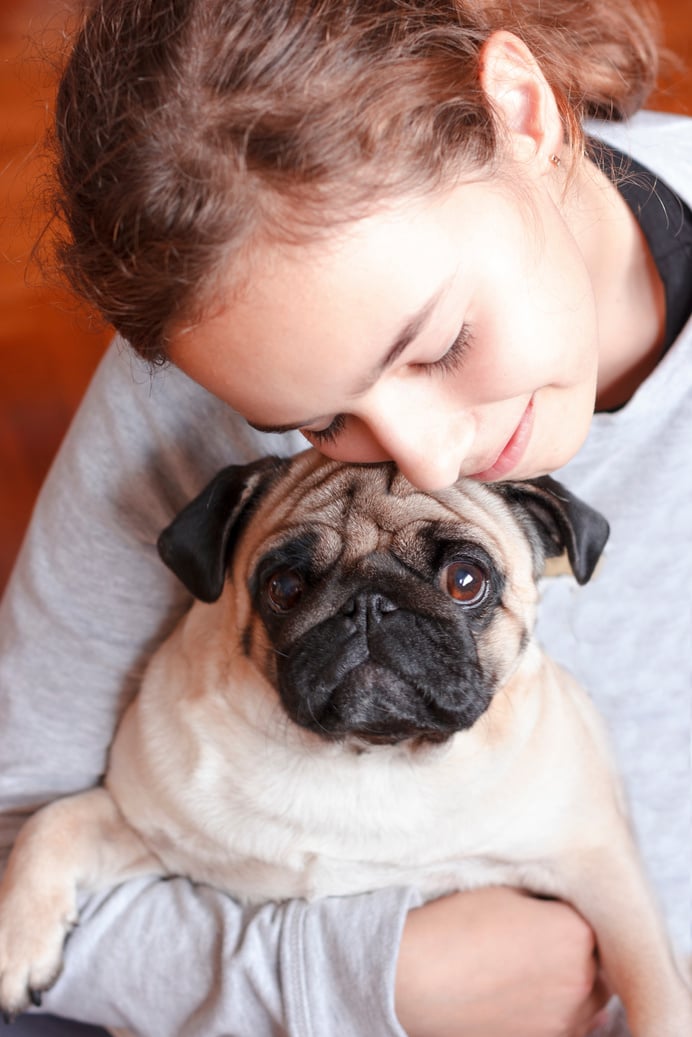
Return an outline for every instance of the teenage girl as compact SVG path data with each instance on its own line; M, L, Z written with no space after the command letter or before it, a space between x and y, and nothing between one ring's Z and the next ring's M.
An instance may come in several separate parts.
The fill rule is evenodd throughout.
M57 109L58 206L67 226L59 257L75 289L96 305L121 335L102 363L45 486L3 605L0 629L0 832L7 847L26 814L48 799L94 785L102 772L113 729L152 652L190 603L155 554L156 534L220 466L271 452L292 453L309 441L331 457L361 461L393 458L413 483L430 490L463 476L493 480L552 472L608 516L613 531L601 573L583 590L568 579L547 580L538 632L549 650L588 685L610 725L646 860L678 947L692 949L692 692L690 474L687 445L692 441L692 124L681 117L639 114L657 73L656 21L646 0L270 0L102 0L91 5L64 73ZM609 996L590 929L570 907L503 888L459 894L422 906L411 889L245 909L212 889L179 880L137 880L84 903L79 927L68 941L65 970L43 1004L56 1014L155 1037L333 1037L580 1037L593 1029Z

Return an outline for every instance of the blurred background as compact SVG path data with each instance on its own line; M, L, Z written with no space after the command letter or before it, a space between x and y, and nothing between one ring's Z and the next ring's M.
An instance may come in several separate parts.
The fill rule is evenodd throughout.
M47 221L40 197L40 186L49 171L42 149L42 140L49 121L56 73L65 50L71 19L69 0L0 0L0 592L5 584L43 477L111 334L62 290L45 282L36 264L30 260L32 248ZM682 58L683 66L673 81L654 97L649 107L692 114L692 0L660 0L667 44Z

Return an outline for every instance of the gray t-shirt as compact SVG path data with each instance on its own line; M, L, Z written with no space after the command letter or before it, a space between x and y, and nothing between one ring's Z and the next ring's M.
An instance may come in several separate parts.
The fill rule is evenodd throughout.
M220 466L270 452L291 453L306 445L298 434L269 438L253 431L229 409L173 368L153 375L117 342L106 355L59 453L43 491L0 613L0 843L6 850L27 812L46 800L96 784L102 773L114 725L135 689L148 656L189 605L185 591L159 561L154 544L159 531ZM612 731L646 860L678 946L692 950L692 594L692 527L688 452L692 437L692 327L690 323L631 402L616 414L596 415L587 444L559 477L609 517L613 530L602 571L590 585L579 590L568 577L545 581L538 634L552 653L589 686ZM65 971L44 1000L49 1011L132 1031L145 1037L404 1037L393 1010L393 980L401 929L408 909L420 901L410 889L387 890L359 897L244 908L213 890L177 879L134 881L83 903L82 923L68 941ZM625 128L600 127L605 136L655 170L689 202L692 189L692 121L643 114Z

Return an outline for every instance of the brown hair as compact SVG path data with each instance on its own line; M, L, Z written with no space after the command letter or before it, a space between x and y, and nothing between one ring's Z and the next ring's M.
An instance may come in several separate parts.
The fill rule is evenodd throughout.
M86 297L140 354L155 360L165 355L167 335L178 322L198 319L213 299L219 277L259 234L289 238L353 216L378 198L431 189L469 169L490 169L498 151L498 128L489 101L479 85L479 54L485 40L497 28L513 31L531 48L556 96L570 147L581 142L581 122L586 115L621 119L642 105L656 81L658 62L656 13L647 0L306 0L100 0L85 16L60 83L56 116L57 211L66 232L58 244L58 258L74 289Z

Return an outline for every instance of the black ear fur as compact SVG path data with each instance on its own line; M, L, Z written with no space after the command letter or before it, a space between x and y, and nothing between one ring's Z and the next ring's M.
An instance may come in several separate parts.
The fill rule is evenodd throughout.
M579 584L585 584L591 578L609 536L609 524L603 515L582 501L549 475L530 480L492 484L511 505L519 509L520 513L529 518L533 528L539 535L546 557L560 556L566 550L574 576Z
M253 507L276 477L290 463L289 459L267 457L246 465L229 466L221 470L202 492L188 504L160 534L157 545L160 557L195 597L207 603L217 601L223 590L228 561L240 533Z

